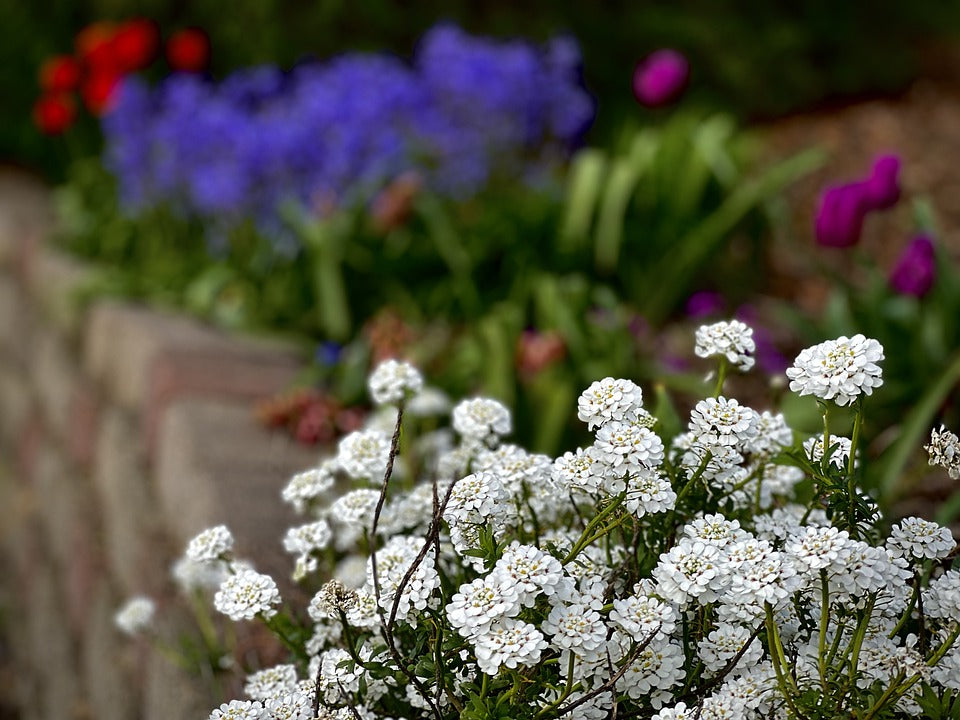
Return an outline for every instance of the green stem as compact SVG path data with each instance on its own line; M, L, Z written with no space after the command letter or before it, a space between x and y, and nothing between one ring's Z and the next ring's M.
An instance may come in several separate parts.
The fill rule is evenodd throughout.
M565 565L570 562L588 545L599 536L594 534L597 527L621 505L625 498L627 492L623 491L612 502L592 519L582 533L580 537L566 557L562 560L562 564Z
M822 687L825 695L829 694L827 682L826 659L826 640L829 621L829 586L827 572L824 568L820 570L821 592L821 611L818 648L818 667Z
M728 371L728 361L725 356L721 356L718 371L718 377L713 396L714 398L718 398L722 393L723 388Z
M856 495L855 470L855 461L863 417L862 408L862 395L856 400L856 409L852 433L850 451L848 459L847 475L848 507L848 527L852 534L856 535L855 499Z

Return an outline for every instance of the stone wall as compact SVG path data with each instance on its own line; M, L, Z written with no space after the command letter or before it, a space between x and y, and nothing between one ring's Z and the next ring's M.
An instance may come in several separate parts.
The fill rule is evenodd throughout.
M17 176L0 175L0 602L0 632L6 633L11 658L6 674L22 719L181 720L206 717L215 699L209 685L182 672L142 642L126 639L113 626L113 614L126 598L138 593L154 595L170 634L184 622L168 569L190 538L205 527L229 520L241 553L261 569L285 578L291 567L280 546L283 531L293 519L279 500L279 491L291 474L315 463L316 453L259 427L251 411L253 401L284 389L294 377L302 361L295 349L277 343L230 336L185 318L114 301L98 300L82 308L76 294L90 276L90 269L50 247L51 211L46 190Z

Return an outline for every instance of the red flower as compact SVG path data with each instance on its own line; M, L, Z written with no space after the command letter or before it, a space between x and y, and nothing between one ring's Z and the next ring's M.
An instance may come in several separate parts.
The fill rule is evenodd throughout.
M76 109L74 101L70 96L63 94L49 94L41 97L34 105L32 114L34 123L43 134L50 135L57 135L62 133L70 127L76 118Z
M175 33L168 38L166 45L166 57L171 68L176 71L191 72L200 72L206 68L210 57L210 45L209 40L205 32L196 28L186 28Z
M120 76L110 70L92 71L84 80L80 90L80 94L84 104L90 113L97 116L103 115L111 109L111 103L120 80Z
M91 71L101 73L109 72L114 74L118 73L118 65L114 50L114 41L115 29L113 23L103 22L97 22L86 27L75 37L75 44L78 56L83 64Z
M112 42L112 50L119 72L126 73L140 70L149 66L156 56L160 40L160 34L155 22L149 19L139 18L124 22L115 32Z
M75 57L65 55L48 58L42 65L40 71L40 86L45 92L56 93L70 92L77 89L81 76L81 65Z

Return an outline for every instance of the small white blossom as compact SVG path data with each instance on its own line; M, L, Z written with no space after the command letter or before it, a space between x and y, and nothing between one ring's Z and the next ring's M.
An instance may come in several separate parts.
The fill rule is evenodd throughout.
M804 395L812 395L820 399L833 401L840 406L848 405L863 394L870 395L873 389L882 385L882 372L877 363L884 359L883 347L875 340L858 334L850 338L844 336L805 349L797 356L793 366L786 371L791 391Z
M744 372L750 370L753 366L755 361L752 355L755 351L755 344L753 338L753 330L743 322L736 320L732 320L699 327L696 332L695 354L699 357L704 358L715 356L723 357Z
M332 537L332 532L326 520L321 519L315 522L291 528L287 532L283 541L284 549L289 553L299 555L305 555L324 548L329 544Z
M630 380L607 377L590 385L580 396L578 402L578 418L588 424L588 428L592 430L612 422L632 422L637 420L642 406L642 389Z
M338 446L337 463L350 477L363 480L382 481L389 458L391 443L390 437L386 433L375 430L358 430L342 438Z
M626 494L624 504L627 510L639 518L647 514L654 514L674 509L677 497L668 479L657 471L645 469L628 477L625 484Z
M209 562L224 558L232 552L234 544L234 539L228 528L224 525L220 525L205 530L191 540L186 548L186 557L196 562Z
M748 446L756 439L759 433L759 416L753 409L739 404L737 400L721 396L717 398L707 398L697 403L691 414L688 430L703 444L709 446L737 446L741 445Z
M599 453L594 446L584 449L579 447L575 453L568 452L554 461L552 472L552 479L557 486L590 494L596 492L602 484L604 467Z
M171 569L171 575L180 588L187 592L192 592L198 590L212 590L218 588L228 574L227 564L223 562L197 562L185 556L177 560Z
M535 547L514 542L506 548L494 567L488 581L492 583L499 581L510 584L516 591L522 604L526 606L532 606L537 596L542 593L548 596L553 595L563 579L563 569L559 560Z
M631 595L613 602L614 609L610 613L610 620L616 623L621 627L637 642L643 642L653 633L658 631L666 635L671 634L675 628L676 620L676 614L671 606L666 604L655 598L644 595Z
M956 434L947 430L942 424L939 430L935 429L932 430L929 444L924 447L928 454L928 461L930 466L938 466L946 470L950 478L955 480L960 479L960 441Z
M918 559L943 559L950 555L956 545L950 529L918 517L908 517L892 527L888 546L895 555L906 557L912 557Z
M266 618L272 617L276 612L275 606L281 602L279 592L273 577L251 570L242 570L224 581L213 599L215 608L235 621L253 619L259 614Z
M527 666L537 662L542 652L548 645L541 632L532 625L518 620L506 619L493 626L484 634L476 638L475 650L479 669L487 675L496 676L501 666L513 669L522 666Z
M502 582L497 577L490 581L486 578L478 578L472 582L460 586L459 591L455 593L446 607L446 614L451 625L464 637L471 638L487 633L492 625L506 618L513 617L519 613L521 606L519 592L516 586Z
M151 627L155 613L156 607L153 600L144 596L138 596L129 600L114 616L114 623L123 633L133 636L138 634Z
M652 716L651 720L697 720L699 717L699 710L695 707L688 708L685 703L679 702L673 707L661 709L658 713Z
M253 673L247 677L244 687L245 694L254 700L265 701L277 695L290 693L295 691L298 680L296 668L293 664L281 664Z
M786 552L800 561L811 571L817 571L838 564L849 539L849 534L834 527L818 528L808 527L803 534L797 537L786 545Z
M581 656L591 657L606 644L607 628L600 615L595 610L581 604L555 606L541 627L542 631L551 637L551 644L558 649L570 650Z
M662 463L664 456L664 447L661 439L652 430L641 424L617 421L612 421L599 428L594 446L602 459L614 472L616 477L620 477L624 473L634 473L646 469L655 469Z
M473 398L461 402L455 406L452 412L452 424L454 429L464 440L483 443L495 442L500 438L510 433L512 424L510 412L501 402L488 398Z
M369 488L360 488L349 492L340 497L331 505L330 512L331 517L346 525L369 529L372 525L374 515L380 492Z
M303 513L311 502L316 500L333 487L335 480L334 469L335 461L328 461L316 467L293 475L282 491L282 499L293 506L298 513Z
M264 707L260 702L254 701L233 700L228 703L224 703L210 713L209 720L264 720L266 716Z
M747 445L746 450L755 455L766 457L772 456L789 447L793 442L793 432L788 425L783 414L774 414L768 411L764 411L758 415L756 424L757 434Z
M422 390L424 383L421 373L411 364L390 359L377 366L369 377L368 384L371 397L376 404L396 404L416 394Z
M409 415L416 417L433 417L443 415L450 411L450 401L447 395L439 389L431 387L424 387L407 402L406 411Z
M829 463L842 470L847 467L852 446L851 439L830 435L829 444L832 449ZM807 439L803 444L804 452L814 465L819 465L823 457L824 450L823 445L823 436L819 435Z
M723 623L709 633L707 637L700 640L698 647L700 657L709 674L715 674L724 668L744 647L749 642L749 646L738 662L738 667L748 668L759 662L763 654L763 649L759 641L751 637L752 631L742 626Z

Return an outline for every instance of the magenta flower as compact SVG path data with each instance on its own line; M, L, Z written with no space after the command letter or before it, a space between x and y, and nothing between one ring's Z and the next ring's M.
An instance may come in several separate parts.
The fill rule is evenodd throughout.
M823 193L815 221L815 233L818 244L829 247L851 247L859 241L865 215L870 208L868 193L865 183L858 182L830 187Z
M829 187L823 192L815 220L815 237L820 245L831 247L848 247L856 244L859 240L865 216L870 211L887 209L896 204L900 196L898 177L901 163L897 155L884 155L875 159L870 176L864 180Z
M923 297L932 287L936 274L934 244L932 238L927 235L919 235L910 242L899 257L890 274L889 279L890 287L897 293L918 297Z
M634 95L638 102L649 107L657 107L667 104L677 98L685 87L689 74L689 65L683 54L671 49L662 49L654 52L638 64L634 72L632 81Z
M719 293L712 291L698 291L689 297L687 301L685 310L688 317L692 319L698 319L720 314L725 311L726 304L723 296Z
M866 182L866 188L868 201L872 209L888 209L896 204L900 196L900 189L898 179L901 162L897 155L885 155L877 158L874 162L870 177Z

